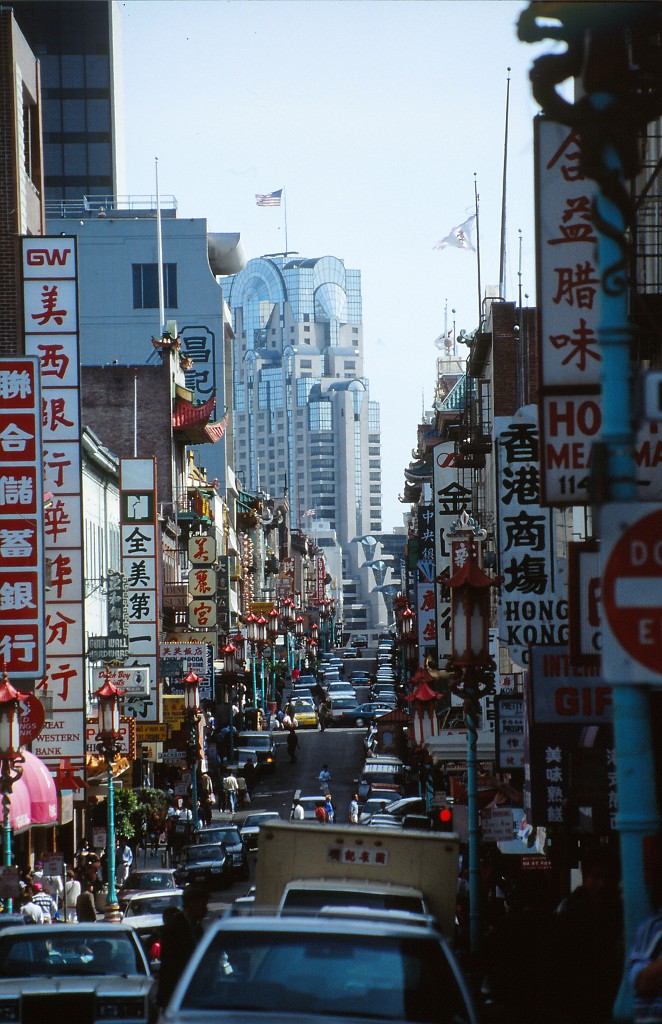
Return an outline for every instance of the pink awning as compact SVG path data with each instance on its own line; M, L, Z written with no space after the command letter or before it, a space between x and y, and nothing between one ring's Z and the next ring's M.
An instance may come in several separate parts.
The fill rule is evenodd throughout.
M21 777L14 783L11 794L10 813L10 824L14 834L23 831L32 824L31 817L31 808L30 795L26 784Z
M25 762L24 762L22 779L29 792L31 821L32 825L58 824L58 801L55 781L45 763L28 751L24 751Z

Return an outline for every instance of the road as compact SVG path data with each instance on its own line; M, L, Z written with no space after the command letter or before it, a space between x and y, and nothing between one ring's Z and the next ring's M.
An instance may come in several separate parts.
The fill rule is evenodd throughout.
M286 733L274 732L277 749L277 767L273 773L262 778L256 786L250 807L236 813L234 820L239 823L249 813L262 810L277 810L283 819L289 819L294 793L298 788L306 795L316 795L319 791L318 776L324 762L328 765L332 780L330 788L338 822L347 822L349 803L364 761L363 741L366 730L334 728L323 731L302 729L298 731L299 744L297 762L290 763L286 747ZM210 913L222 912L237 896L245 894L254 878L255 868L255 854L250 854L250 882L236 882L231 888L213 894L210 904ZM231 814L214 810L213 821L231 821ZM360 701L367 698L358 690L356 695Z

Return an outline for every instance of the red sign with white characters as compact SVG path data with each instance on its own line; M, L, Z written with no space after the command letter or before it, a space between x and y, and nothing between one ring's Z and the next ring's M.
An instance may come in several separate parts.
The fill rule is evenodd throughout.
M41 734L45 721L45 710L43 704L34 693L27 693L19 705L19 733L21 746L28 744Z
M602 675L609 682L662 683L662 506L647 507L634 503L613 503L601 509L603 560L602 596L604 615Z

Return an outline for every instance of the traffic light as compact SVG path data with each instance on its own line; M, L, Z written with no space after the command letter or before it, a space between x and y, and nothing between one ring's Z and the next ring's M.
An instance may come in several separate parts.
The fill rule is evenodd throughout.
M453 832L453 812L451 808L447 806L443 806L438 809L436 830L440 831L447 832Z

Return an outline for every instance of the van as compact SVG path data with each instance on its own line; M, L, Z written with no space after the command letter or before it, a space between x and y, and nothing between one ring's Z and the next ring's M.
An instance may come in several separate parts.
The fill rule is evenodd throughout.
M257 762L256 768L261 772L272 771L276 765L276 750L274 741L271 733L267 731L244 731L238 734L235 742L238 747L250 748L255 751Z

